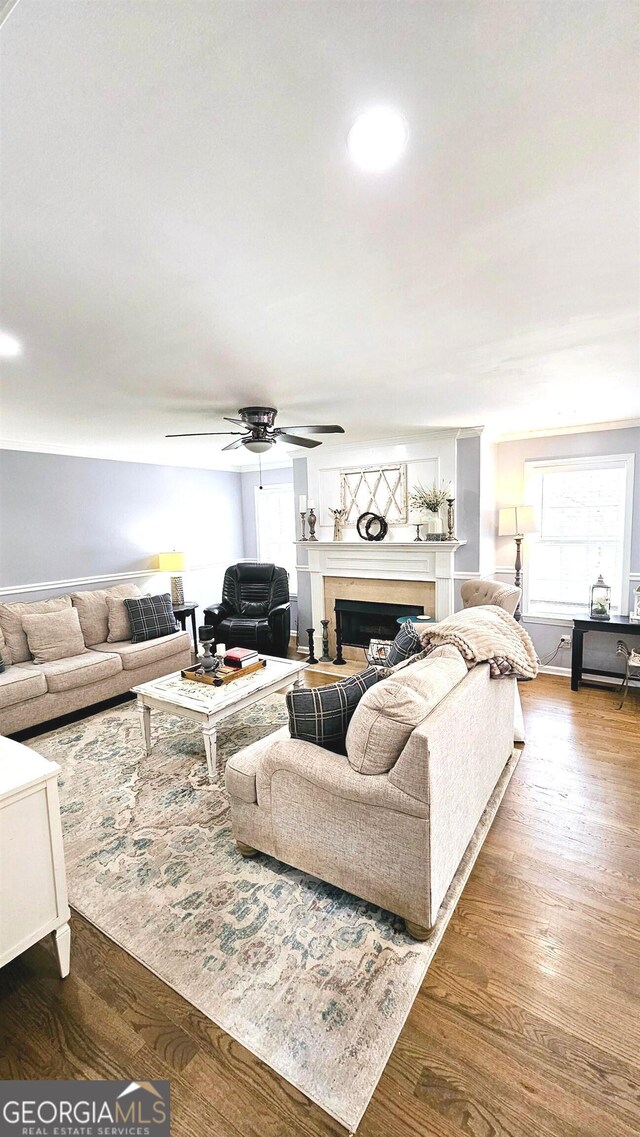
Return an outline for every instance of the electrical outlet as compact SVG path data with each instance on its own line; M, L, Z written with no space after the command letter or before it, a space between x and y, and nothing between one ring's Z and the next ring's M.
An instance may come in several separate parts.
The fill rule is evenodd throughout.
M560 639L560 646L571 646L571 634L563 634Z

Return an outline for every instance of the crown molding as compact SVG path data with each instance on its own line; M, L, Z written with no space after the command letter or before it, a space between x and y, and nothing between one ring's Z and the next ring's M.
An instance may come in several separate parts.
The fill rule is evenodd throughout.
M513 441L534 438L549 437L612 430L633 428L640 426L640 419L633 418L624 420L617 420L587 424L531 430L525 430L498 434L495 438L497 442Z
M486 429L482 426L467 427L427 428L421 429L413 427L407 429L406 433L399 435L360 437L356 439L351 439L347 436L335 436L335 440L323 443L323 453L328 451L332 453L348 449L353 450L375 446L383 447L442 441L455 441L460 438L480 436ZM294 454L294 458L303 457L307 458L320 454L316 449L312 453L301 455Z
M115 456L111 453L97 448L74 446L0 438L0 450L54 455L139 465L140 464L173 469L193 469L211 472L239 473L249 468L245 465L204 465L193 463L162 461L139 454Z

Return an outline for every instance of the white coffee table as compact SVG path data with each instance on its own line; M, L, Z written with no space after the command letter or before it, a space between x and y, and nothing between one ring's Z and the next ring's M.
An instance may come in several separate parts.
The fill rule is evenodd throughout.
M267 665L262 669L217 687L183 679L179 671L131 688L137 697L137 708L140 715L147 756L151 753L151 710L163 710L185 718L201 722L209 777L211 782L216 781L216 739L218 723L270 694L292 685L298 685L300 677L308 662L263 656Z

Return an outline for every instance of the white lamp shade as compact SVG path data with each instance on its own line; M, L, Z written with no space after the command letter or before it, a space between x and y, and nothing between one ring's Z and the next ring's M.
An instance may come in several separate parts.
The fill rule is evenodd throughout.
M533 507L528 505L516 505L499 509L498 532L500 536L521 536L538 531Z
M158 554L158 570L162 572L175 573L179 573L183 571L185 567L185 557L183 552L172 551Z

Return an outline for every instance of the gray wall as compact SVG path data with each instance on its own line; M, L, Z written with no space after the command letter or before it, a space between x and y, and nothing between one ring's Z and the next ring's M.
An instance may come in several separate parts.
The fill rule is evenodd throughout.
M455 510L455 526L456 536L467 543L455 552L455 572L477 572L479 568L480 544L480 481L481 459L481 437L477 435L458 439L456 443Z
M301 634L300 641L306 645L308 641L304 631L311 625L311 591L309 574L303 571L298 571L297 619L297 626ZM307 461L305 457L293 458L293 480L295 504L297 509L298 498L302 495L308 496L308 482ZM298 548L297 565L302 566L308 565L308 555L305 549ZM296 535L300 537L300 519L297 515L296 522Z
M224 566L244 556L240 474L4 450L0 452L0 587L14 590L3 599L37 599L67 590L66 586L21 595L21 589L27 584L148 571L154 588L168 588L168 577L154 573L159 552L175 548L185 552L188 566L184 580L187 597L205 605L219 599Z
M586 457L630 453L635 455L635 469L630 570L632 574L640 573L640 427L630 427L612 430L591 431L567 435L509 441L498 444L497 507L523 499L524 462L528 461ZM585 638L585 665L619 671L619 664L615 656L616 637L610 633L590 633ZM550 619L542 622L527 620L525 613L523 623L532 638L540 657L544 660L554 651L562 634L571 631L566 622ZM510 565L516 552L511 538L496 537L496 565L500 568ZM550 666L570 667L570 651L562 648ZM513 580L513 572L495 574L500 579ZM637 580L631 582L630 591L638 584Z

